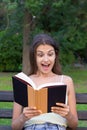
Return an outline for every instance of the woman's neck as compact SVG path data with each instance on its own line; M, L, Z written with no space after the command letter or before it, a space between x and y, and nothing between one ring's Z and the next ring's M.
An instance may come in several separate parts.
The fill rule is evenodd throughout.
M37 77L48 78L55 76L56 74L52 72L48 73L43 73L37 72L36 75Z

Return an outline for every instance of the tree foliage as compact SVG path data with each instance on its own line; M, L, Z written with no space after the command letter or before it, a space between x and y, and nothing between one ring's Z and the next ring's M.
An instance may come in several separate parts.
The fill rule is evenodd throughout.
M20 68L22 60L22 45L23 41L22 34L23 36L22 29L23 28L22 21L23 13L21 13L22 6L21 6L14 2L11 3L10 0L7 2L8 1L4 1L2 5L4 5L4 7L6 10L3 14L3 18L1 17L3 22L4 17L5 18L4 23L1 23L0 34L0 71L16 71L20 70Z
M36 1L29 0L29 1L27 0L26 5L27 3L27 7L31 13L33 15L37 18L35 19L36 25L36 32L37 34L37 30L49 33L53 35L56 40L60 42L61 51L63 56L62 58L61 56L61 60L64 65L68 63L74 63L75 58L74 54L79 50L83 50L83 52L85 48L87 43L87 21L86 23L87 17L87 7L86 9L87 1L85 0L81 1L75 0L76 1L71 0L63 1L65 0L54 1L56 0L51 1L47 0L45 1L41 0L37 0L35 4L33 3ZM69 58L69 56L70 54L72 58ZM68 62L67 61L67 56L68 58ZM65 54L66 56L66 57L64 56ZM35 29L34 32L35 34ZM64 57L66 58L63 58Z
M45 32L52 35L60 44L60 52L61 50L60 60L63 65L70 64L72 64L76 59L75 55L76 56L80 55L81 58L86 59L87 59L87 55L86 55L85 51L87 47L87 0L66 0L68 1L62 0L57 0L59 1L53 0L54 1L46 0L25 0L27 1L22 0L16 1L18 0L8 0L8 3L6 0L2 0L0 8L1 11L3 6L4 7L2 12L4 13L0 14L0 55L2 58L0 59L0 63L3 69L4 64L9 64L9 68L12 70L19 68L19 67L22 62L22 46L23 40L22 36L23 36L22 30L25 25L23 25L23 18L25 8L30 13L32 17L31 22L26 27L30 27L33 22L35 27L31 30L30 39L31 37L30 42L34 34ZM10 51L14 52L13 53L14 61L16 62L12 62L12 54ZM8 54L5 52L9 51L9 54L10 58L7 57ZM5 63L3 62L4 60L9 62ZM21 60L17 60L18 57ZM5 50L3 49L1 48L5 48ZM8 66L7 69L5 70L8 70ZM12 69L10 68L13 67Z

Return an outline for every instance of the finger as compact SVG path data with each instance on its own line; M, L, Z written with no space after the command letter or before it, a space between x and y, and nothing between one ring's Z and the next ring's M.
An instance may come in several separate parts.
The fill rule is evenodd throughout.
M59 107L63 107L63 108L67 107L67 105L62 103L57 103L55 104Z
M31 107L26 107L26 109L33 110L33 109L36 110L38 108L34 107L30 106Z
M36 107L27 107L23 109L23 113L26 114L41 114L43 112L41 110L37 110Z
M51 111L55 113L56 113L64 117L68 114L67 113L66 111L62 111L61 109L55 109Z
M22 110L25 112L28 112L33 110L37 110L36 107L26 107Z
M55 107L51 107L51 111L55 113L59 114L65 117L66 116L68 115L70 111L69 106L64 106L61 104L62 107L57 107L59 106Z
M32 110L22 113L24 114L24 118L25 116L28 120L29 119L33 117L41 114L41 112L37 110L33 110L31 111Z

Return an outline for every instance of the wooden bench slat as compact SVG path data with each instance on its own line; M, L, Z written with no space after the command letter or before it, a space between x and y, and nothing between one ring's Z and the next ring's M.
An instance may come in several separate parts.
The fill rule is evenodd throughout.
M87 130L87 127L79 127L77 128L75 129L77 130Z
M0 126L0 130L12 130L12 127L11 126L1 125ZM24 130L24 129L25 128L21 129Z
M78 127L74 130L87 130L87 127ZM65 130L73 130L69 128L68 128Z
M0 109L0 118L12 118L12 109Z
M77 104L87 104L87 93L77 93L76 96L76 100Z
M78 111L77 114L78 112L78 116L79 120L87 120L87 111Z
M11 126L6 126L0 125L0 130L12 130Z
M13 92L11 91L0 91L0 102L13 102Z
M0 109L0 118L12 118L12 109ZM79 120L87 120L87 111L78 111L78 114Z

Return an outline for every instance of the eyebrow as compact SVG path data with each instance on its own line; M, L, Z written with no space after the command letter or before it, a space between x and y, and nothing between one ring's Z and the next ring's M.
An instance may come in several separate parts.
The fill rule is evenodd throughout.
M47 51L50 52L52 51L54 52L56 51L52 49L52 50ZM39 50L38 50L35 52L44 52Z

